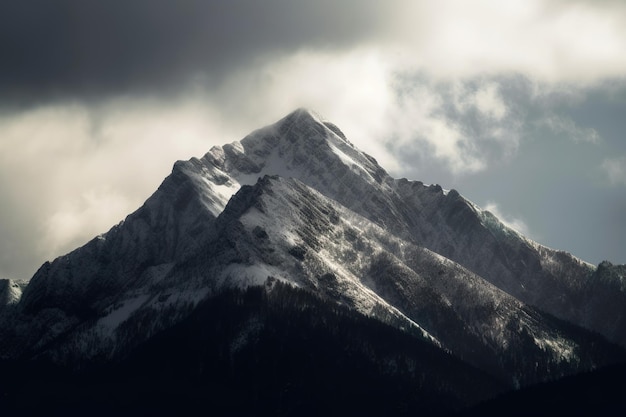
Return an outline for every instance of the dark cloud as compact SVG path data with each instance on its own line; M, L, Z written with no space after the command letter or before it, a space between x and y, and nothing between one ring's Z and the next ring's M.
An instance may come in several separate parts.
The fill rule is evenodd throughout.
M209 1L130 0L118 1L82 0L21 0L3 2L0 10L0 97L22 99L62 96L85 96L155 89L162 93L170 87L177 87L193 76L202 75L204 80L218 80L222 74L244 64L250 65L261 56L288 52L300 48L339 48L359 42L374 33L381 21L378 2L352 0L337 2L326 0L311 2L284 0L254 1L247 0Z

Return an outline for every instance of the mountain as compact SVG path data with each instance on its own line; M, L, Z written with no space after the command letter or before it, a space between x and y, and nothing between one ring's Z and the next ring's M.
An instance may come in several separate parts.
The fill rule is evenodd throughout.
M620 365L566 377L560 380L534 385L521 390L504 394L457 414L457 417L484 416L543 416L550 417L559 416L624 415L626 411L626 365Z
M220 408L243 386L251 396L240 404L242 414L257 406L270 411L285 406L292 412L310 401L314 385L325 400L318 413L329 414L329 398L344 393L347 399L374 387L385 394L358 408L401 414L389 404L406 404L405 412L422 408L432 414L460 409L499 392L625 361L626 332L625 267L603 263L596 268L575 258L530 241L454 191L389 176L376 160L355 148L338 127L301 108L272 125L257 130L240 141L212 148L203 158L176 162L172 172L144 205L111 230L65 256L44 264L23 290L7 280L0 288L0 313L0 356L5 374L22 383L4 388L14 407L22 395L32 395L26 376L68 380L69 390L85 390L86 397L98 402L95 381L111 381L107 393L127 405L130 399L117 389L120 381L157 377L170 387L174 380L190 389L180 396L193 403L193 398L221 398ZM261 384L262 371L278 368L276 378ZM343 384L320 389L335 378ZM159 392L161 388L148 384L145 392ZM391 393L385 384L402 388Z

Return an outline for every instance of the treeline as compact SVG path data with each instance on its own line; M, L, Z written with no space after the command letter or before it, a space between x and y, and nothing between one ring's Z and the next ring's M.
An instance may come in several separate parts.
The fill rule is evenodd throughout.
M1 415L32 415L42 411L47 415L286 415L395 415L440 415L474 404L504 389L501 383L447 354L425 341L402 332L329 301L323 300L306 291L273 280L271 285L240 290L230 290L203 303L186 320L154 337L117 363L100 365L75 373L46 364L3 364L0 409Z

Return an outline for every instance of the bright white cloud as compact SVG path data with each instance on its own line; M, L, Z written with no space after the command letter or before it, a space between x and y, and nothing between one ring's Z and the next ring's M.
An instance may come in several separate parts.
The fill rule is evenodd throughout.
M204 154L212 145L227 141L218 121L214 119L209 108L193 102L174 103L166 106L162 103L118 100L106 104L97 109L77 104L41 107L15 116L0 119L0 184L3 197L2 210L16 222L8 226L13 235L26 234L37 236L37 243L28 248L40 262L57 256L72 249L111 227L140 206L171 170L174 161ZM24 277L25 272L7 269L4 274ZM8 215L19 212L19 217Z
M124 215L133 211L137 208L127 194L123 195L111 189L92 189L77 196L70 196L69 201L61 201L49 217L46 222L39 249L48 257L68 251L82 244L93 237L103 232L122 219Z
M394 146L400 153L403 148L423 155L427 154L438 159L448 166L454 173L479 171L484 168L485 164L473 151L473 144L470 138L463 132L462 127L453 121L446 118L442 111L444 103L441 96L433 85L426 84L415 84L401 94L388 112L391 116L388 125L392 127L392 133L395 141Z
M622 2L594 2L523 0L506 1L490 0L471 1L442 0L435 2L413 2L409 8L397 8L392 32L405 64L421 68L434 76L454 78L488 74L517 73L545 82L593 83L602 77L622 77L626 70L626 5Z
M491 82L483 86L476 93L473 98L474 105L481 113L487 117L493 118L500 121L506 114L507 110L506 106L498 92L498 84Z
M481 117L493 119L495 121L500 121L507 115L508 109L506 104L499 91L500 87L498 83L494 81L485 81L469 84L464 80L460 79L450 84L451 100L457 111L462 112L477 111Z

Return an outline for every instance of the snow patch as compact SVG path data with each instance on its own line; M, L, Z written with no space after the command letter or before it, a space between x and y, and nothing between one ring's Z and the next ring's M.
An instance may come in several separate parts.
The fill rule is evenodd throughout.
M23 289L27 284L24 282L16 281L10 279L6 280L0 280L1 281L6 281L5 287L6 289L6 293L4 301L6 305L10 305L17 304L21 298Z
M122 301L121 303L117 303L111 307L106 316L99 319L97 324L105 329L112 331L129 318L133 312L137 310L146 303L150 296L146 294L143 294L136 297Z
M226 183L221 185L217 185L205 179L205 181L216 198L216 204L210 207L209 207L214 215L217 217L224 209L229 201L232 197L240 188L240 184L235 182L230 181Z
M242 289L253 286L263 286L269 277L272 277L284 282L285 281L289 282L297 286L297 283L283 276L284 272L280 269L266 264L259 263L254 265L231 264L223 270L220 276L220 282L227 287L236 287Z
M574 351L574 347L572 342L566 340L561 338L551 339L552 338L542 337L544 338L533 337L534 343L544 351L552 351L557 359L564 361L570 361L576 357Z
M340 149L330 141L327 143L335 155L337 155L344 164L349 167L352 171L361 176L365 176L370 182L375 183L375 181L373 177L367 169L365 169L363 165L358 162L352 157L348 155Z

